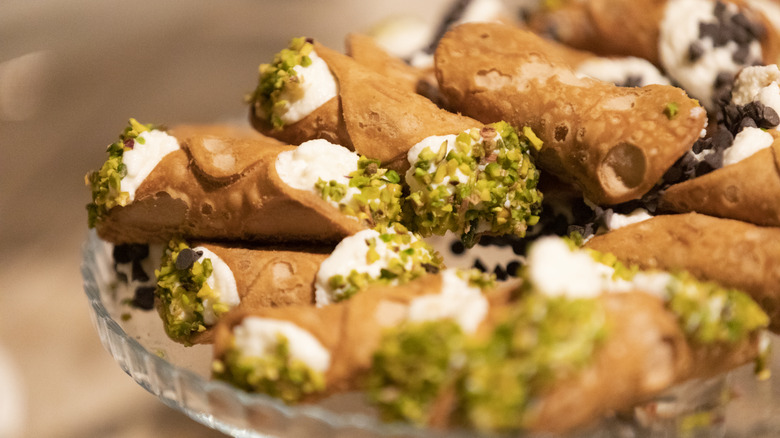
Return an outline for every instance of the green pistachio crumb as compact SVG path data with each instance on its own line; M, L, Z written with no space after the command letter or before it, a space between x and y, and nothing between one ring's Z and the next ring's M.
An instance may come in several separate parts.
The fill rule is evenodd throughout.
M498 122L479 129L472 129L458 134L453 148L449 149L446 141L435 151L428 147L422 151L406 176L408 184L413 188L405 199L406 207L415 230L424 236L442 235L448 230L461 235L461 239L465 246L472 247L478 240L480 235L486 233L498 235L510 234L523 238L528 227L538 222L541 209L542 194L537 188L539 173L532 161L529 150L541 148L541 142L527 126L521 135L505 122Z
M127 170L123 160L123 153L128 150L133 141L143 142L137 137L143 132L157 129L151 124L141 124L131 117L127 126L119 137L118 141L108 146L107 150L109 157L99 170L88 173L85 177L85 184L91 188L92 202L87 205L89 228L94 228L97 224L113 207L126 205L129 199L129 193L121 191L121 180L127 175Z
M190 248L186 243L178 239L172 239L164 252L160 269L155 271L157 279L157 286L154 294L159 301L158 310L163 320L165 331L173 340L187 344L192 335L207 329L204 319L204 300L208 299L219 305L219 294L208 285L207 280L212 274L213 270L210 258L205 258L201 261L196 261L183 269L177 268L177 261L182 251ZM214 311L217 316L228 310L226 306L214 305Z
M325 388L325 379L324 374L313 370L303 362L291 357L288 338L279 334L272 353L260 357L246 355L234 346L229 349L221 360L215 360L212 364L212 374L217 379L226 381L246 391L267 394L281 399L287 403L293 403L299 401L305 396L322 392Z
M678 114L679 110L679 105L675 102L668 102L664 109L664 113L670 121L671 120Z
M254 105L256 114L260 116L265 116L266 120L276 129L281 129L284 125L281 117L288 102L281 97L283 90L294 95L302 93L299 83L298 74L294 69L298 65L305 67L311 65L312 61L309 56L313 49L313 44L303 36L292 39L288 47L276 54L272 63L259 65L259 83L253 93L247 97L248 103Z
M342 213L356 218L370 227L385 226L400 221L402 213L401 200L403 188L399 183L400 179L397 172L379 167L381 162L361 156L358 160L358 169L350 173L348 184L343 184L336 181L325 181L321 179L315 184L315 188L324 200L336 203ZM352 196L346 197L347 193L350 188L360 191Z

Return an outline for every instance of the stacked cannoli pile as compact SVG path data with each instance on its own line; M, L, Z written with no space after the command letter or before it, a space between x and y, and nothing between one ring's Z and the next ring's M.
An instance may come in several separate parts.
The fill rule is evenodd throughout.
M213 345L212 375L245 391L268 394L288 403L310 403L337 393L361 390L387 420L440 428L461 427L496 433L523 430L566 433L646 402L683 382L708 378L753 361L759 378L767 376L768 330L780 330L780 94L780 71L776 65L780 36L773 24L780 7L771 2L690 0L546 1L515 16L497 2L458 2L431 39L403 54L393 54L392 34L349 35L346 55L300 36L259 67L259 81L247 97L251 126L164 126L129 120L101 168L85 177L94 201L88 205L89 225L112 246L117 279L133 291L129 306L157 311L166 334L184 347L195 344Z

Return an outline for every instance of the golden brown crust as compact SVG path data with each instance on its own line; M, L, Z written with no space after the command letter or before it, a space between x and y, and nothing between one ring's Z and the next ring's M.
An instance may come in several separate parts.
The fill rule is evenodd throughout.
M780 170L777 159L780 155L780 140L776 140L772 147L762 150L739 162L721 168L704 175L672 186L665 190L661 197L659 207L665 210L681 213L694 212L720 217L740 220L766 226L780 226Z
M653 187L667 170L698 138L706 123L706 111L680 89L670 86L654 85L638 88L626 88L575 76L566 62L547 49L554 44L524 30L496 24L472 23L456 27L443 38L436 52L436 71L442 92L455 109L486 123L504 120L515 126L530 126L545 143L537 158L539 167L579 186L590 200L598 204L613 204L639 198ZM667 107L671 102L677 105L676 116L667 115Z
M586 243L587 247L600 251L612 253L624 263L638 266L643 269L686 270L698 279L717 282L723 286L739 289L751 295L769 316L771 321L770 329L780 332L780 294L777 286L780 281L780 228L762 227L736 220L716 218L695 213L657 216L642 222L630 225L593 238Z
M660 26L669 0L589 0L587 1L569 1L562 7L542 11L533 15L528 22L529 28L539 33L548 35L569 46L604 56L634 56L642 58L660 66L659 48ZM762 24L766 31L761 41L764 63L769 64L777 63L780 52L780 37L764 14L740 0L725 0L737 5L749 18Z
M276 172L275 161L278 154L294 148L262 140L228 139L207 135L190 137L181 141L182 149L168 154L137 189L134 201L123 207L114 207L97 225L98 236L112 243L165 243L174 236L198 240L237 240L271 242L290 241L336 242L364 228L358 221L343 215L336 208L312 193L292 188L283 183Z
M379 46L374 38L364 34L356 33L351 33L347 35L345 42L346 54L363 66L381 75L389 80L395 81L398 87L413 92L417 92L417 84L420 79L425 73L424 71L411 66L402 60L391 55Z

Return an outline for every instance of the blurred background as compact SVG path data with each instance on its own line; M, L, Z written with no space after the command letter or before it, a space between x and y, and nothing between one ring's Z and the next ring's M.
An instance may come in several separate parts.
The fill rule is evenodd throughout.
M2 0L0 6L0 299L0 437L82 437L221 436L168 408L126 376L101 345L91 320L80 274L81 246L87 233L85 208L89 195L83 175L103 164L106 146L115 140L131 116L145 123L203 123L247 119L242 97L256 85L258 64L266 62L294 36L307 35L341 51L346 32L364 31L387 17L406 14L435 24L449 5L447 0L375 2L340 0L311 1L209 0L119 2L99 0Z

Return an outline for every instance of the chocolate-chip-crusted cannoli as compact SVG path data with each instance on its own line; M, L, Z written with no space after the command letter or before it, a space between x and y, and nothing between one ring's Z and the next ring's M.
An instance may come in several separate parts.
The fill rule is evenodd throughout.
M770 317L772 331L780 331L780 297L777 286L780 279L780 228L758 226L737 220L717 218L696 213L688 213L677 215L661 215L591 238L585 245L589 248L613 254L624 263L638 266L644 269L685 270L697 278L716 282L726 287L732 287L748 293Z
M489 433L522 430L562 433L586 426L604 416L646 400L677 383L693 378L708 377L756 359L760 364L766 352L764 329L768 318L746 294L697 281L688 276L661 272L641 272L625 267L606 254L576 250L559 238L544 238L530 248L522 288L508 300L490 307L489 314L474 336L464 335L457 326L444 319L417 324L404 323L386 333L375 355L369 383L369 392L385 417L438 426L469 426Z
M363 66L351 58L319 44L302 38L295 38L289 48L279 53L273 63L261 66L259 84L249 99L251 107L250 116L252 123L260 132L292 144L299 144L309 139L322 138L349 148L364 156L379 160L383 166L399 170L407 170L406 153L414 144L431 135L444 135L482 125L470 118L450 113L437 107L433 102Z
M218 325L214 348L214 376L251 392L263 392L290 402L307 401L337 392L365 388L364 378L371 366L372 357L381 339L384 329L398 325L402 321L416 321L446 318L454 321L467 332L474 332L487 313L488 301L482 293L482 287L490 287L492 280L484 275L472 272L447 270L437 275L428 275L400 287L375 287L346 301L321 308L304 307L266 308L231 313Z
M639 198L653 187L670 166L699 138L706 123L706 111L680 89L669 86L654 85L638 88L627 88L576 76L565 61L546 52L551 43L527 31L503 25L474 23L457 26L443 38L436 52L436 71L442 92L455 109L486 123L504 120L515 126L530 126L544 143L537 156L537 166L563 179L577 184L588 199L597 204L615 204Z
M592 1L563 1L560 6L542 9L531 17L529 27L571 46L605 55L637 56L648 60L657 65L709 110L715 110L718 90L742 68L760 63L774 64L780 52L780 35L762 12L763 7L753 7L746 1L682 0L596 0Z
M131 120L131 124L116 143L109 146L109 158L100 170L87 175L87 183L92 189L93 202L88 206L90 225L96 227L99 237L114 243L165 243L172 237L207 240L287 241L335 242L362 229L396 221L400 215L401 177L395 172L380 168L377 161L367 159L322 139L297 148L264 138L229 138L204 134L179 139L159 129Z
M212 342L214 334L213 327L225 313L234 308L249 310L259 308L314 304L314 282L321 263L328 257L329 247L300 249L284 247L255 247L208 243L188 243L175 238L165 248L161 265L155 270L156 278L155 302L166 332L171 339L187 345Z

